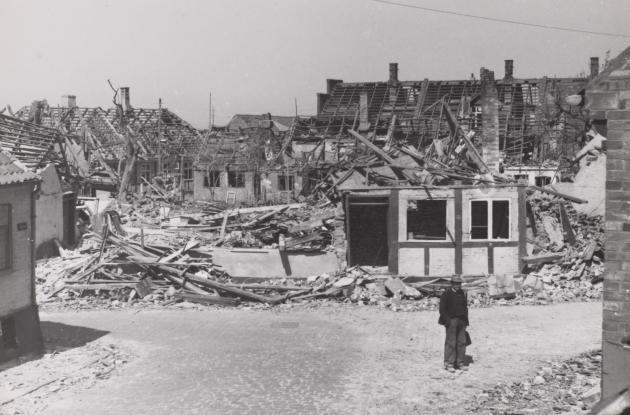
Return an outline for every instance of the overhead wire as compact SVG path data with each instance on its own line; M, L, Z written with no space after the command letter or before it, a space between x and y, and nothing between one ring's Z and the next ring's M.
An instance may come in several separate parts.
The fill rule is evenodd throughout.
M371 0L374 2L388 5L415 9L437 13L477 19L488 21L498 22L532 27L555 30L579 33L602 36L615 37L630 38L630 35L618 33L604 32L595 31L572 28L541 24L527 22L493 17L477 15L453 11L432 8L386 0Z

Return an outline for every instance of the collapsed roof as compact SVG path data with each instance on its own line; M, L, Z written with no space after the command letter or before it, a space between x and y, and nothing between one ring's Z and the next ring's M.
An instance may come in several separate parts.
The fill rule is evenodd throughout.
M482 125L482 108L480 100L484 81L479 79L444 81L440 80L398 81L396 64L390 64L390 80L383 82L367 82L351 83L329 79L327 94L318 94L318 113L317 118L293 138L325 137L343 135L350 129L360 130L370 139L389 134L419 149L431 143L434 138L441 138L448 135L450 130L442 103L446 104L463 128L480 134ZM532 152L537 143L542 147L536 156L543 157L551 155L543 150L557 149L565 155L574 153L576 138L584 134L584 121L579 108L566 105L563 98L581 92L589 79L584 77L566 78L514 78L512 61L506 61L506 77L494 81L494 73L491 81L496 89L499 102L499 146L507 157L521 158L524 153Z
M22 163L29 170L34 171L45 166L50 163L59 163L62 156L55 151L55 145L62 143L64 139L60 131L41 125L34 124L20 119L0 114L0 150L4 151L10 154Z

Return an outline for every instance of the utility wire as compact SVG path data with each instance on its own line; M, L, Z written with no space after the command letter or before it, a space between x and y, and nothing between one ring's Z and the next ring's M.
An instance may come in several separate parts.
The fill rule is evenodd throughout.
M438 9L431 8L408 4L385 0L371 0L375 2L395 6L417 9L431 12L465 17L497 22L514 24L518 25L548 29L571 32L583 33L587 34L604 36L630 38L630 35L615 33L593 31L578 29L531 23L519 21L483 16Z

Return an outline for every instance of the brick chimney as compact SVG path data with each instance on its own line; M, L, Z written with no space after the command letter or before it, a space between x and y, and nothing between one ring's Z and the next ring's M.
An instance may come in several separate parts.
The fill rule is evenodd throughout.
M590 77L592 78L596 77L599 73L599 58L597 57L591 57L590 60Z
M120 87L120 98L123 111L128 111L132 109L131 105L130 104L130 91L129 93L130 88L128 87Z
M339 79L326 79L327 90L326 91L327 94L331 94L335 86L341 83L343 83L343 80Z
M323 111L323 109L326 104L326 103L330 97L330 94L324 93L317 93L317 113L318 117Z
M480 72L481 86L482 127L481 137L482 139L482 158L491 171L498 171L500 155L499 148L499 113L500 103L494 77L494 72L490 71L482 67Z
M366 91L361 91L359 98L359 131L366 131L370 128L369 118L368 95Z
M69 108L73 108L77 106L76 103L76 95L64 95L63 97L62 95L63 102L65 107Z
M514 61L510 59L509 60L505 60L505 67L504 78L505 80L509 80L513 79L513 65Z
M389 83L393 84L398 83L398 63L389 63Z

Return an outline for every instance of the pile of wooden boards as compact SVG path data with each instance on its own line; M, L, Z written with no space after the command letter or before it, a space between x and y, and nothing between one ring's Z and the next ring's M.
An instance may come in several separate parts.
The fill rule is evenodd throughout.
M302 203L284 205L262 206L243 208L221 209L216 204L206 203L199 207L187 206L178 211L170 208L168 217L158 218L155 214L156 208L149 209L153 216L149 218L138 207L127 214L128 225L136 232L159 233L172 235L177 234L194 234L211 246L255 248L275 248L290 250L324 250L331 244L334 221L337 211L334 207L319 207ZM146 206L154 206L147 201Z
M89 242L77 251L63 251L61 257L40 264L37 268L37 278L39 285L39 302L45 302L57 297L67 300L85 295L98 297L102 295L121 301L131 302L137 299L148 299L152 301L173 302L185 300L207 304L236 305L242 300L273 304L277 304L286 300L290 295L271 296L258 293L256 289L242 289L232 284L227 284L220 281L224 276L219 267L212 263L211 251L201 246L198 241L192 239L178 246L169 246L145 243L132 237L124 237L107 231L104 235L91 234L86 238Z

